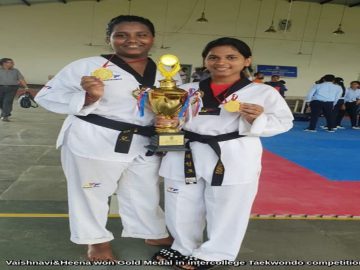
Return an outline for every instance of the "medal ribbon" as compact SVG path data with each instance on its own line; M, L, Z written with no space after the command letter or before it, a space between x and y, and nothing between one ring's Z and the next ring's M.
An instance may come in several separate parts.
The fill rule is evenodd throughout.
M115 55L114 53L108 60L105 64L102 65L102 68L106 68L108 65L108 64Z
M181 110L178 115L179 118L186 116L187 110L189 108L190 100L192 97L197 96L195 97L195 101L193 104L197 103L196 104L196 110L195 115L196 115L199 109L200 105L200 97L199 99L200 93L194 88L190 88L189 91L188 95Z
M200 107L202 107L203 106L200 92L196 92L195 95L196 95L195 100L195 110L194 110L192 115L195 116L197 115L200 109Z
M233 101L237 100L238 96L237 94L233 94L231 98L232 102Z
M137 102L138 110L139 108L140 117L143 117L144 115L144 111L146 103L148 99L148 91L151 89L149 88L145 89L147 90L142 91L140 95L138 97Z

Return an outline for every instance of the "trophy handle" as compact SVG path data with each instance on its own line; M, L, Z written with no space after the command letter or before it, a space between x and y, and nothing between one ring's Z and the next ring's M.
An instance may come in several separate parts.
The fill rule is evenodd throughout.
M158 68L161 73L165 78L165 80L172 80L172 77L180 71L181 67L180 68L180 63L178 62L172 66L173 67L169 70L165 69L164 64L161 62L158 63Z

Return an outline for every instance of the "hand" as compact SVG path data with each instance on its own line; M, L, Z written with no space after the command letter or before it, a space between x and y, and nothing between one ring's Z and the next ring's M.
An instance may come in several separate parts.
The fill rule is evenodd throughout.
M264 108L261 106L256 104L246 103L241 103L240 113L251 125L257 117L258 117L264 112Z
M94 100L98 100L99 99L103 96L104 92L104 83L99 79L93 76L83 76L81 79L81 84L82 88L86 91L89 97Z

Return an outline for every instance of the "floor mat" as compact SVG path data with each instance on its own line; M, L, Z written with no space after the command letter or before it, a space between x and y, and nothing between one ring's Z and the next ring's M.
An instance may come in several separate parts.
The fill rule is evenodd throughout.
M303 131L307 126L308 122L294 122L294 128L288 132L274 137L262 138L264 148L321 175L329 180L340 181L360 181L360 130L353 130L350 126L350 122L346 119L342 122L346 129L339 129L334 133L329 133L319 127L316 133L305 132ZM322 118L319 125L324 124Z
M260 215L299 215L360 216L360 175L359 171L360 157L360 131L348 129L340 130L334 133L330 133L320 130L316 133L309 133L302 131L308 123L302 122L295 122L295 127L289 132L279 136L262 139L265 149L263 157L263 169L260 181L259 192L254 204L252 213Z

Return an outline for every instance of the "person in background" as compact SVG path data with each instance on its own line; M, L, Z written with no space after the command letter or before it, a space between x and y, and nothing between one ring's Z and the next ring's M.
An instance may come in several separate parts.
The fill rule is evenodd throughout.
M14 68L14 63L13 59L9 58L2 58L0 61L0 102L1 116L1 120L5 122L10 122L9 118L11 114L13 106L13 102L17 91L20 85L27 91L28 87L24 77L18 69Z
M188 82L189 82L188 79L188 74L187 76L188 68L186 67L182 67L180 71L179 72L182 82L182 84L184 84Z
M67 180L71 242L88 245L87 256L90 261L115 260L110 243L114 236L106 227L109 209L109 199L115 192L119 203L119 212L123 227L122 236L146 239L146 243L153 245L168 245L173 242L166 229L163 210L159 206L160 195L158 174L160 159L157 155L148 156L145 146L150 143L149 137L154 134L153 122L154 114L145 106L146 113L140 118L137 106L137 100L134 96L134 90L152 87L162 78L154 61L147 56L154 42L155 31L152 22L145 18L131 15L121 15L110 20L107 26L106 37L112 48L114 53L81 59L71 63L54 76L37 95L35 99L38 103L50 111L68 115L58 136L57 147L61 147L61 162Z
M323 113L326 119L328 129L326 130L329 132L335 132L335 126L333 114L333 109L336 104L341 96L342 92L342 88L338 85L334 85L335 76L330 74L325 75L321 78L323 82L314 84L312 88L309 91L305 99L305 102L310 103L311 112L309 125L304 131L312 132L316 132L316 127L319 116Z
M256 72L255 74L254 72L254 77L253 82L258 83L264 83L264 74L260 72Z
M153 260L177 265L177 269L211 269L213 261L235 260L237 256L246 231L252 205L257 192L259 176L261 171L262 148L260 138L287 132L292 126L293 116L284 99L268 85L253 83L242 73L251 63L251 51L247 44L235 38L225 37L208 42L202 53L203 60L212 77L197 83L190 83L180 87L190 92L194 91L194 99L188 103L199 109L198 104L204 104L195 116L189 117L183 128L189 149L185 152L168 152L163 158L159 174L165 178L165 209L167 225L175 241L170 249L163 249L154 255ZM202 239L207 224L207 240Z
M271 81L265 82L265 84L269 85L276 89L280 94L284 99L285 97L285 91L287 91L287 89L284 84L280 82L280 76L278 75L272 75L271 77Z
M202 74L203 68L199 67L196 67L194 72L193 72L191 76L192 80L192 82L199 82L201 78Z
M333 116L335 120L335 127L339 129L344 129L344 128L341 124L341 122L345 114L344 95L345 97L346 90L343 78L337 77L336 77L334 81L335 84L340 86L342 88L342 92L341 96L335 106L333 110Z
M346 111L350 118L351 124L352 129L356 129L356 130L360 129L357 119L357 111L360 104L360 91L359 87L360 83L359 81L353 81L350 83L350 87L346 89L346 92L344 97L345 107L345 111Z
M196 67L195 70L191 76L192 80L193 78L192 82L198 82L208 78L209 76L209 72L207 71L205 67Z

